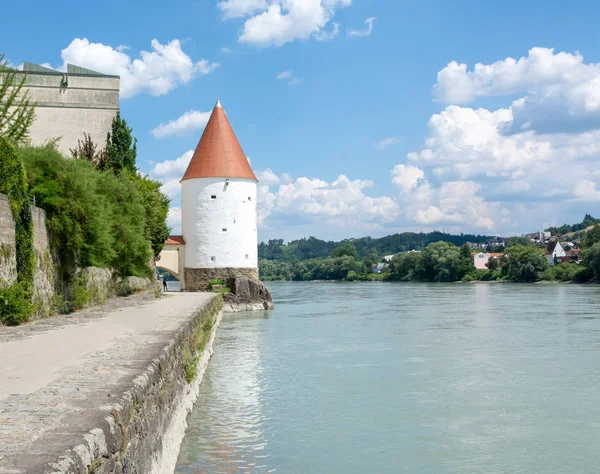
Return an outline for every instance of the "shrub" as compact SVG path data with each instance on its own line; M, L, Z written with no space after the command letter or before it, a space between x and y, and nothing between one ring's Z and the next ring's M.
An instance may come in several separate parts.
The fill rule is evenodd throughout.
M147 221L143 195L125 174L115 174L111 172L101 172L95 169L92 163L85 160L66 160L51 144L43 147L24 147L19 149L30 179L30 190L41 207L46 210L48 229L60 263L63 278L66 282L76 268L91 266L115 269L120 276L150 276L149 264L152 255L150 242L147 238Z
M212 289L214 286L223 285L225 284L224 279L212 279L214 280L210 280L207 285L209 290L213 290Z
M85 307L91 300L91 296L89 291L86 285L86 282L84 278L80 276L74 280L69 290L68 306L71 311L76 311L81 309Z
M475 278L470 274L466 274L462 279L463 282L471 282L475 280Z
M34 306L31 300L31 295L29 290L24 284L16 283L12 285L0 287L0 321L5 324L14 325L25 322L30 318L34 311Z

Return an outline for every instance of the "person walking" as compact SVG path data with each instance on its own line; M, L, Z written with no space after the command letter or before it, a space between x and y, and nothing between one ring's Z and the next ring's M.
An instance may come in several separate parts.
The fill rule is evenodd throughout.
M162 277L164 278L162 279L164 292L167 292L168 290L166 279L166 278Z

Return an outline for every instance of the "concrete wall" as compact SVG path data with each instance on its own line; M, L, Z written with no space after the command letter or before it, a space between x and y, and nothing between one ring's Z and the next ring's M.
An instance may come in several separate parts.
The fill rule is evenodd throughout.
M257 248L257 189L256 182L250 179L230 178L227 185L224 178L202 178L182 181L182 225L183 237L186 244L185 268L254 268L258 267Z
M77 141L83 138L84 132L90 134L94 142L103 147L114 116L119 109L119 95L120 79L116 76L66 75L68 86L62 87L63 74L28 72L26 84L31 102L37 102L36 117L30 131L31 144L37 145L53 139L61 137L57 147L66 156L71 156L69 149L77 147Z

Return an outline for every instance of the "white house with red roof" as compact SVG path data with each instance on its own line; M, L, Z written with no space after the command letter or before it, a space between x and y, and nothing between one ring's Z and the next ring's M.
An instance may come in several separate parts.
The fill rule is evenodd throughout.
M547 256L548 262L550 266L554 266L560 258L568 256L566 252L558 240L553 240L548 243L546 254Z

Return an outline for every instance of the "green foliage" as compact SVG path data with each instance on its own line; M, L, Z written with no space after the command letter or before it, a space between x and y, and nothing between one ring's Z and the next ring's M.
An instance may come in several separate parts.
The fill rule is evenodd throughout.
M113 120L110 131L107 136L106 147L106 151L108 155L108 159L101 169L104 170L109 169L117 173L126 170L134 173L137 172L136 162L137 154L137 139L133 138L132 133L132 128L128 127L126 120L122 119L118 111Z
M586 268L580 265L575 262L565 262L558 265L552 266L554 267L549 267L544 271L543 276L543 280L553 280L566 282L569 281L578 281L580 278L579 273L583 271L585 272Z
M131 295L134 293L133 289L131 285L127 279L123 279L117 283L116 292L117 296L126 297Z
M210 280L207 285L209 290L212 290L213 287L219 285L224 285L225 283L224 279L212 279L214 280Z
M90 266L113 268L122 276L148 276L150 272L148 265L151 257L150 243L146 238L146 220L143 196L125 175L99 172L86 160L66 160L53 146L42 147L26 147L19 149L29 176L31 192L35 196L40 207L46 210L47 226L60 261L65 282L75 269Z
M498 258L490 258L488 261L487 265L486 263L487 268L491 271L493 271L497 270L500 266L500 262Z
M408 252L395 255L390 263L390 279L397 281L410 281L418 279L417 277L422 273L422 256L421 252Z
M340 242L325 241L312 237L295 240L285 244L282 238L259 243L258 252L259 260L275 260L293 262L330 256L334 249L344 244L351 244L356 248L359 258L390 255L413 250L422 250L431 243L443 241L461 246L468 242L483 243L491 240L492 236L466 234L454 235L439 232L423 233L415 233L408 232L400 234L395 234L380 238L367 237L355 239L347 239Z
M582 243L582 248L589 248L600 241L600 225L596 224L595 226L583 235L581 245Z
M578 224L571 225L565 224L559 227L549 227L546 231L552 232L552 235L562 235L573 232L577 232L585 229L593 225L600 223L600 219L595 218L588 214L586 214L582 222Z
M26 321L33 313L32 297L35 257L33 247L33 226L29 196L27 192L27 177L24 167L13 146L4 138L0 136L0 192L8 196L15 224L15 236L17 283L2 289L2 309L0 309L0 320L9 324L16 324Z
M584 253L583 261L593 272L597 282L600 282L600 242L595 242L591 247L587 249Z
M27 88L23 90L27 78L27 74L22 74L15 70L8 67L3 54L0 55L0 137L5 139L9 142L15 144L22 143L27 140L29 134L29 130L35 118L34 104L30 103L29 92Z
M331 257L335 258L338 257L348 256L352 257L357 260L358 254L355 246L349 243L345 243L335 248L331 253Z
M170 230L166 223L170 200L165 194L160 191L161 183L157 181L152 180L148 177L136 173L129 176L131 181L140 193L145 211L145 237L151 244L153 252L154 258L157 258L162 250L164 243L170 234Z
M34 265L33 238L33 227L29 194L27 192L27 176L25 169L14 148L9 142L0 136L0 172L0 192L8 196L15 223L17 273L19 282L23 283L25 290L30 289L33 281Z
M79 140L76 149L70 149L71 154L74 159L80 159L88 161L94 165L98 169L106 169L108 165L108 153L105 148L97 150L98 145L94 143L90 135L84 132L84 140Z
M34 311L34 307L31 300L31 293L30 288L20 282L9 286L0 286L0 322L10 325L15 325L25 322L30 318Z
M546 257L539 252L535 247L528 247L521 245L517 245L507 249L503 259L502 270L502 274L507 280L515 282L534 282L540 279L543 273L548 267L548 263Z
M91 294L86 285L85 279L80 276L74 280L69 290L69 297L67 301L68 312L76 311L82 309L89 304L92 298Z

